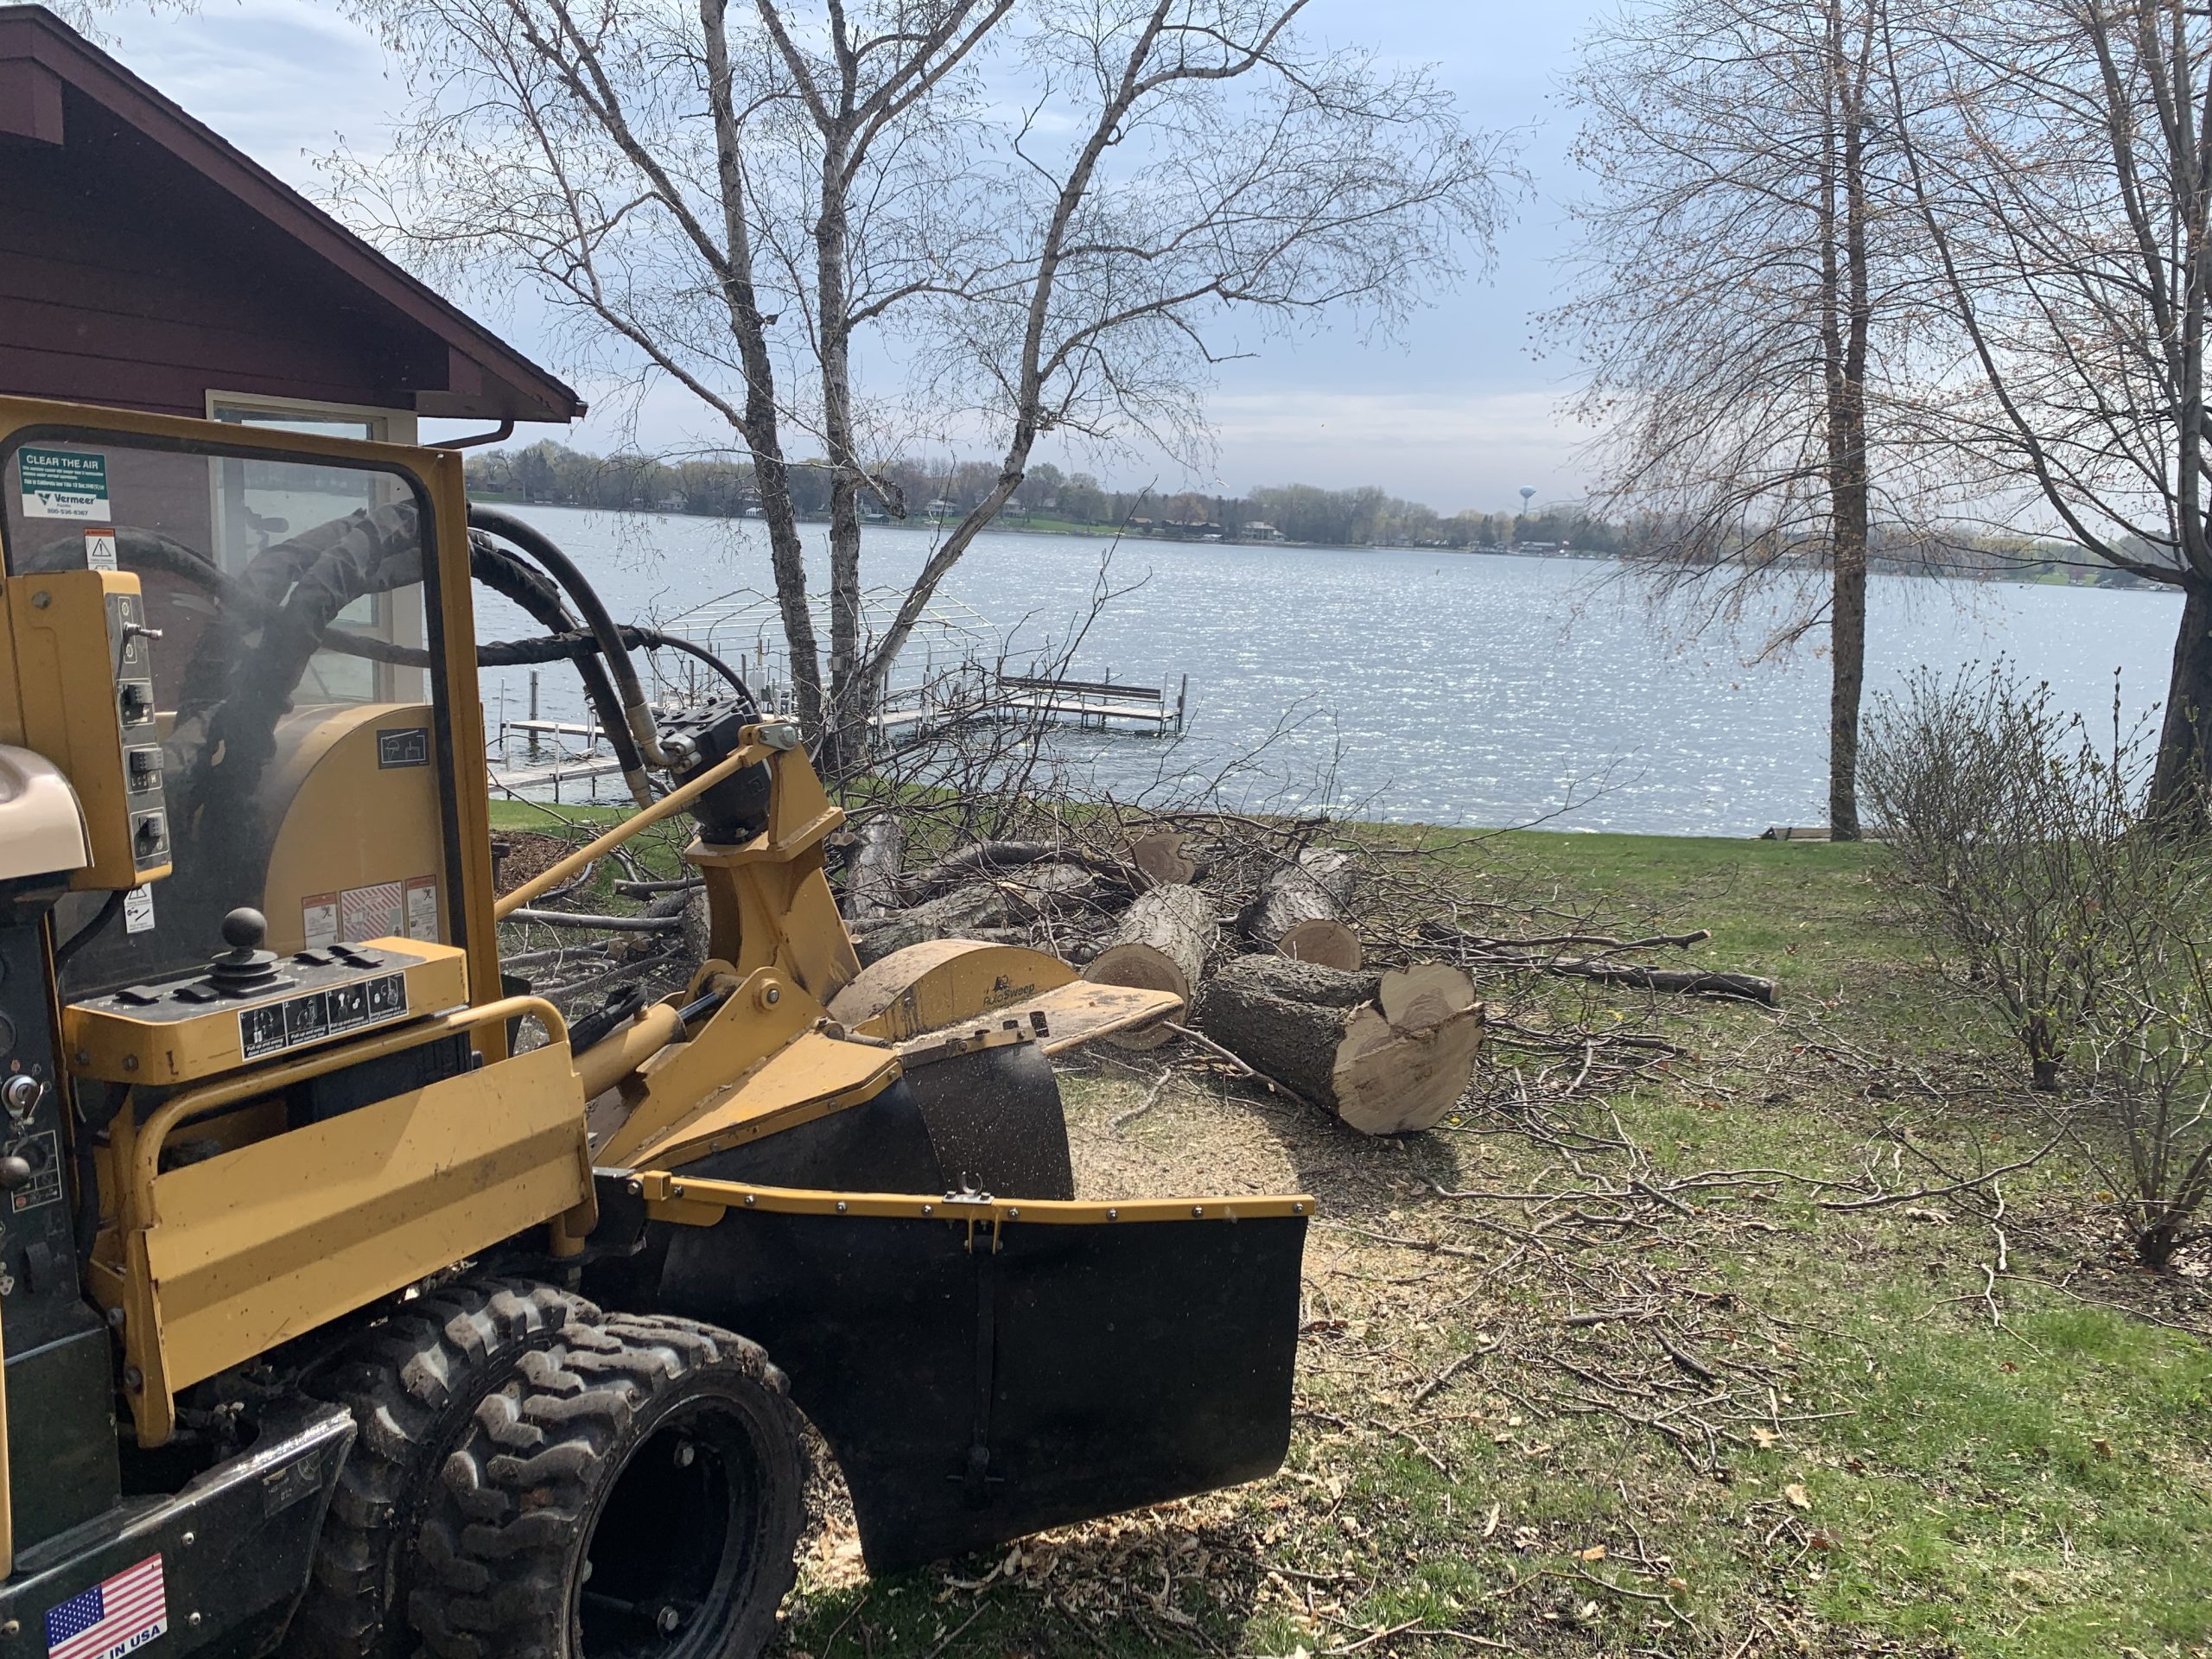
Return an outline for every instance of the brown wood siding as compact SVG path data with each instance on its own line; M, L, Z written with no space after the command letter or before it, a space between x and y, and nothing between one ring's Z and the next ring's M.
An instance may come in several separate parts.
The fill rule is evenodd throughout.
M286 235L86 100L73 94L67 110L67 142L61 147L14 148L0 172L0 391L200 416L209 389L392 408L412 407L414 391L445 385L444 352L427 349L364 293L348 291Z

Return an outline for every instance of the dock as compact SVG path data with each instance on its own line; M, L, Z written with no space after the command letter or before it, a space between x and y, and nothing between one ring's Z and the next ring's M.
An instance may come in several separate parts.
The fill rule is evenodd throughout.
M1106 729L1128 729L1156 735L1180 734L1184 728L1189 690L1187 673L1180 676L1173 707L1168 704L1165 688L1112 680L1110 669L1101 681L1083 681L1057 676L1007 674L1001 658L994 674L1002 709L1057 720L1072 720L1079 726Z

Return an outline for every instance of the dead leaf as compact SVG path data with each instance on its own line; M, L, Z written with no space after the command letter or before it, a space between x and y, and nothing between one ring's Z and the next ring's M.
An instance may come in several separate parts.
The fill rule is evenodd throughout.
M1607 1552L1606 1546L1601 1543L1585 1549L1580 1553L1580 1559L1586 1562L1600 1561L1606 1558Z
M2104 1438L2098 1438L2092 1440L2093 1447L2099 1458L2108 1460L2113 1458L2115 1454L2112 1441Z
M1812 1501L1805 1486L1800 1483L1790 1483L1783 1487L1783 1495L1790 1506L1801 1510L1809 1510L1812 1507Z
M1753 1440L1761 1449L1770 1449L1778 1444L1781 1437L1773 1430L1763 1426L1754 1426L1751 1431Z

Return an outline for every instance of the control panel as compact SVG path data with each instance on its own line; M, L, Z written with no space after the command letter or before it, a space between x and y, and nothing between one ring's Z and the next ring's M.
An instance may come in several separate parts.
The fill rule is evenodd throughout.
M157 632L146 627L139 578L131 573L86 569L10 578L6 609L20 700L18 741L58 765L74 788L85 817L92 860L71 877L76 889L128 890L169 874L171 850L150 645Z
M62 1091L57 1084L37 928L0 925L0 1304L4 1304L10 1355L51 1341L69 1328L68 1311L79 1297L71 1217L70 1181L66 1164Z
M260 948L266 925L257 912L240 909L225 919L224 938L232 949L217 956L201 973L125 988L67 1005L64 1011L63 1043L73 1074L114 1082L167 1085L208 1077L467 1003L465 956L460 949L420 940L392 938L311 948L282 957Z

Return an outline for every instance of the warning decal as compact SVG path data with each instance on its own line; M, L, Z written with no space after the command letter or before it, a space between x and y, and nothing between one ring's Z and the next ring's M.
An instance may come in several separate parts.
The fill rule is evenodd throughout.
M400 935L403 925L403 883L392 880L343 891L339 900L339 939L357 943L371 939Z
M98 570L116 570L118 567L116 531L111 526L87 528L84 534L87 569Z
M25 517L80 520L111 524L114 517L110 501L106 457L103 454L26 447L18 452L22 512Z
M314 949L329 946L339 940L339 895L334 892L306 895L302 899L302 935L304 948Z
M395 973L241 1009L238 1017L242 1058L249 1061L316 1042L351 1029L404 1017L408 1007L404 973Z
M421 876L408 880L404 885L404 933L409 938L441 943L437 886L435 876Z

